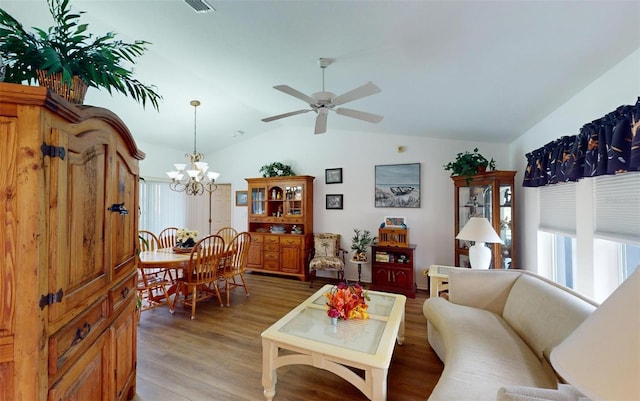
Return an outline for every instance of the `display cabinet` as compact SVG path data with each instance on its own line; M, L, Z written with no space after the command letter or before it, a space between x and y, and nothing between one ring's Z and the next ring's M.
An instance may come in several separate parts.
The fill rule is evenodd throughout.
M76 106L49 92L46 88L0 83L0 140L3 144L3 155L0 159L0 202L3 206L0 216L0 246L4 259L0 266L0 400L122 400L134 398L136 383L136 295L139 161L145 156L137 148L131 134L119 118L107 110L89 106Z
M253 270L294 276L306 281L306 261L312 245L313 235L313 186L314 176L290 176L285 177L247 178L248 188L248 229L251 235L252 239L248 257L247 268Z
M416 289L414 269L414 259L416 244L411 244L407 247L372 245L372 277L371 290L385 291L403 294L411 298L415 298L416 294Z
M455 239L457 235L471 217L484 217L488 219L502 240L502 244L486 244L492 248L492 258L490 267L499 269L518 268L515 252L515 206L514 185L515 171L492 171L474 176L467 184L467 177L457 176L452 177L455 190L454 194L455 204L454 241L455 262L456 266L465 267L470 267L468 254L469 248L473 244L469 241Z

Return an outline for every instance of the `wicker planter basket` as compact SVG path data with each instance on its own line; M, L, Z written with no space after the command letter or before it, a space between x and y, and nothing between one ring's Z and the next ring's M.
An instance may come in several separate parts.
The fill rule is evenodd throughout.
M39 84L40 86L44 86L50 89L70 102L76 104L83 104L87 89L87 84L78 77L74 75L71 87L62 82L62 73L58 73L47 75L47 71L39 70L37 72Z

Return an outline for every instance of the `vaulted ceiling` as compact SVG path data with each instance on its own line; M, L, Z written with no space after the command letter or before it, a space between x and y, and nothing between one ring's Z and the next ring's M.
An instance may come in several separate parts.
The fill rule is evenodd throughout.
M190 149L193 132L193 109L188 102L197 98L202 104L198 110L198 150L206 153L281 127L298 127L302 136L313 136L315 113L307 113L267 123L260 119L308 107L304 102L271 88L283 83L309 95L323 89L318 59L322 57L335 59L325 72L326 89L339 95L372 80L383 92L348 103L347 107L385 116L378 125L330 113L326 135L342 130L501 142L512 141L640 46L640 1L339 1L309 0L291 1L207 0L216 12L198 14L182 0L71 0L73 11L86 11L82 18L94 33L116 32L121 40L143 39L153 43L135 67L137 79L155 85L163 97L159 113L149 106L145 109L124 96L90 88L85 103L109 108L121 117L137 139L169 147ZM47 27L52 24L45 0L3 0L0 6L27 26ZM636 99L620 99L620 104L632 102ZM640 78L628 77L631 84Z

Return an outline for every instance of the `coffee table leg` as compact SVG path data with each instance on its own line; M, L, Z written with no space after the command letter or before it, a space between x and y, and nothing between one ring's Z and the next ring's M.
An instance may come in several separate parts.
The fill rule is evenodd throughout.
M371 370L372 382L373 385L371 401L386 401L387 395L387 375L388 369L375 369L375 368Z
M402 345L404 341L405 337L405 313L403 310L398 332L397 339L397 344Z
M263 348L263 365L262 384L264 388L263 392L267 401L271 401L275 395L275 388L277 381L277 375L274 366L275 361L278 355L278 347L271 341L263 338L262 342Z

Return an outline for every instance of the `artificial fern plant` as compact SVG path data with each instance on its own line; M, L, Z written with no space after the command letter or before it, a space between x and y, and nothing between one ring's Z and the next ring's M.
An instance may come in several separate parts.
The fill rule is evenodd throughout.
M23 25L5 11L0 8L0 52L7 66L5 82L21 83L25 81L29 83L37 81L37 70L46 70L48 75L61 73L64 84L71 85L73 76L77 76L89 86L106 89L110 94L114 90L130 96L145 106L148 100L158 110L158 103L162 98L156 91L154 86L144 84L133 77L132 69L127 67L134 64L137 57L143 55L150 43L142 40L136 40L133 44L114 39L116 35L113 31L97 37L87 31L89 25L80 23L80 17L84 12L73 13L68 0L47 0L50 13L56 25L45 30L33 27L34 33L27 32Z

